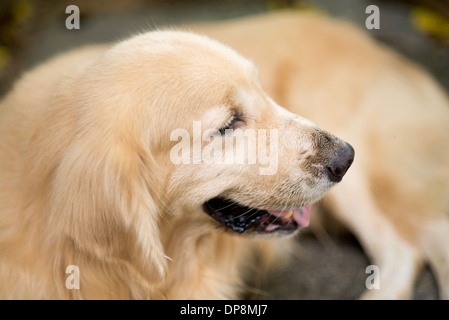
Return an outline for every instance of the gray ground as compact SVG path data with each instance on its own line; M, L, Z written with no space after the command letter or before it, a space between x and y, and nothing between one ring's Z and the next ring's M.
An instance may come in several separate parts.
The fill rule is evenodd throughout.
M154 26L176 24L195 21L218 20L264 12L278 7L283 3L297 4L297 1L223 1L148 1L140 0L124 2L117 0L110 1L75 1L69 2L35 1L41 5L34 9L39 13L28 27L24 29L23 39L19 39L10 52L12 57L7 67L0 71L0 93L4 92L21 71L35 65L56 53L85 44L117 40ZM355 299L365 290L365 269L370 263L354 238L331 230L326 241L320 241L310 232L305 231L298 238L298 246L291 265L283 271L267 278L262 291L251 297L266 299ZM364 28L366 16L365 9L369 4L377 4L381 12L380 30L370 31L379 40L392 46L407 56L423 65L449 90L449 45L435 42L425 35L419 33L412 26L409 18L410 6L387 1L343 0L311 0L307 2L326 11L331 15L345 18ZM425 269L419 277L415 292L415 299L434 299L438 297L435 281L429 269ZM82 13L80 30L66 30L65 25L65 7L69 4L78 4Z

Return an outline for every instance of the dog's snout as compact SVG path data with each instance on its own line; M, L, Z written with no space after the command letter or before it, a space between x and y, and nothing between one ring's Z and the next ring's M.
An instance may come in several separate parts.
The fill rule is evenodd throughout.
M335 156L332 160L330 164L327 168L327 172L329 179L333 182L340 182L347 171L353 162L355 153L353 147L346 142L343 147L339 148Z

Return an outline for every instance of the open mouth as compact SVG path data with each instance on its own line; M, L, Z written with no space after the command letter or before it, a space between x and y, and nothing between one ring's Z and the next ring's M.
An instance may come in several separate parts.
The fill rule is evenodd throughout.
M267 210L248 207L231 200L221 197L216 197L204 203L203 208L207 214L223 225L238 233L242 233L248 230L254 231L258 233L269 233L280 232L284 234L288 234L297 230L299 226L304 227L308 226L310 218L310 206L306 206L298 209L280 210Z

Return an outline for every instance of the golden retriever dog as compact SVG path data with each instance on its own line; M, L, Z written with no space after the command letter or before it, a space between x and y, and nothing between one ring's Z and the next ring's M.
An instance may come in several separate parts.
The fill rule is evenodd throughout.
M58 56L24 75L0 104L0 297L4 299L196 299L238 298L245 289L245 277L263 264L277 259L277 252L282 252L299 228L309 224L310 206L341 180L353 161L354 151L350 145L310 121L279 106L262 90L255 65L230 48L204 36L180 31L155 31L139 35L111 46L89 47ZM340 107L338 99L352 96L351 90L342 89L341 84L364 74L360 71L325 87L320 78L325 66L321 60L305 81L310 98L322 89L328 91L322 101L335 111ZM361 218L371 213L364 228L369 232L379 232L378 227L390 227L388 235L400 239L392 225L371 212L356 212ZM421 176L440 164L433 151L436 145L426 146L422 155L434 161L414 174ZM275 72L272 81L278 82L278 89L290 94L297 83ZM354 194L348 198L335 198L355 209L366 206L364 199ZM264 171L270 164L259 157L251 162L249 149L273 157L273 171ZM348 120L349 115L334 111L332 128ZM421 78L429 100L436 89L417 73L415 82ZM426 188L441 192L444 180L440 177L439 183L428 179ZM435 223L430 212L423 212L418 225ZM382 161L383 144L376 145L374 162ZM437 207L440 195L434 192L431 204L426 190L426 204ZM407 163L398 164L399 175L406 165L413 167L418 159L407 159ZM441 138L430 127L423 137ZM405 175L406 187L411 187L412 177ZM377 141L373 134L371 145L387 136L386 131ZM376 175L393 184L393 177ZM275 92L276 96L293 105L286 97ZM359 191L342 188L341 194ZM431 120L420 118L423 128ZM407 207L413 209L421 198L417 199ZM384 171L388 162L376 164ZM430 247L432 238L421 238ZM302 97L301 91L287 97ZM234 152L245 161L235 161ZM201 157L211 151L213 158ZM281 62L273 55L273 65ZM432 109L446 105L427 105ZM362 124L350 119L354 127ZM348 187L357 182L353 176ZM290 68L280 68L286 74ZM384 90L392 89L388 82ZM417 140L414 147L422 148Z
M348 23L317 15L289 12L280 12L267 15L241 19L236 21L190 27L195 31L206 34L232 47L244 56L252 60L259 69L262 86L273 99L291 111L309 119L352 144L357 153L356 161L344 180L326 196L322 203L355 234L370 259L379 269L379 289L367 290L363 298L399 299L411 297L416 277L424 263L428 263L435 273L441 298L449 299L449 102L446 93L427 72L391 50L377 43L364 33Z

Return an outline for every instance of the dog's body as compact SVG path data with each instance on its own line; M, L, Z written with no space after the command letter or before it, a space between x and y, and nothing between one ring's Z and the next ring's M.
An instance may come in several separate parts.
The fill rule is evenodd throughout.
M229 49L209 40L182 33L154 32L115 46L87 48L58 57L25 75L0 106L0 296L6 298L236 298L244 285L244 275L256 259L270 260L289 243L285 238L264 239L243 237L257 232L265 235L291 232L286 223L275 224L275 229L250 221L244 227L243 236L228 230L220 216L205 209L214 197L221 196L241 204L281 215L282 210L303 207L316 201L343 175L328 170L335 161L351 153L345 144L308 121L283 110L264 94L256 79L252 65ZM353 171L328 199L337 214L356 234L381 271L381 295L392 298L408 296L422 261L429 260L436 271L443 295L447 296L449 272L448 233L448 136L449 112L445 95L429 77L390 52L379 47L350 27L323 19L286 14L194 29L223 41L254 61L259 68L263 87L278 102L355 144L358 155ZM170 133L177 128L190 128L193 120L200 120L206 127L223 128L227 118L245 128L278 128L282 137L278 173L273 176L260 176L254 166L174 165L167 157L174 142L168 142ZM70 264L79 267L80 289L70 289L65 271Z
M380 289L366 292L365 298L406 298L411 296L416 276L423 262L430 264L436 274L442 297L449 298L449 103L445 92L428 74L399 55L369 39L367 35L346 23L319 16L286 12L218 24L197 26L192 30L204 33L229 45L254 62L258 66L263 87L279 103L290 110L313 121L353 144L357 153L357 159L344 181L325 198L324 204L354 232L374 264L380 267Z

